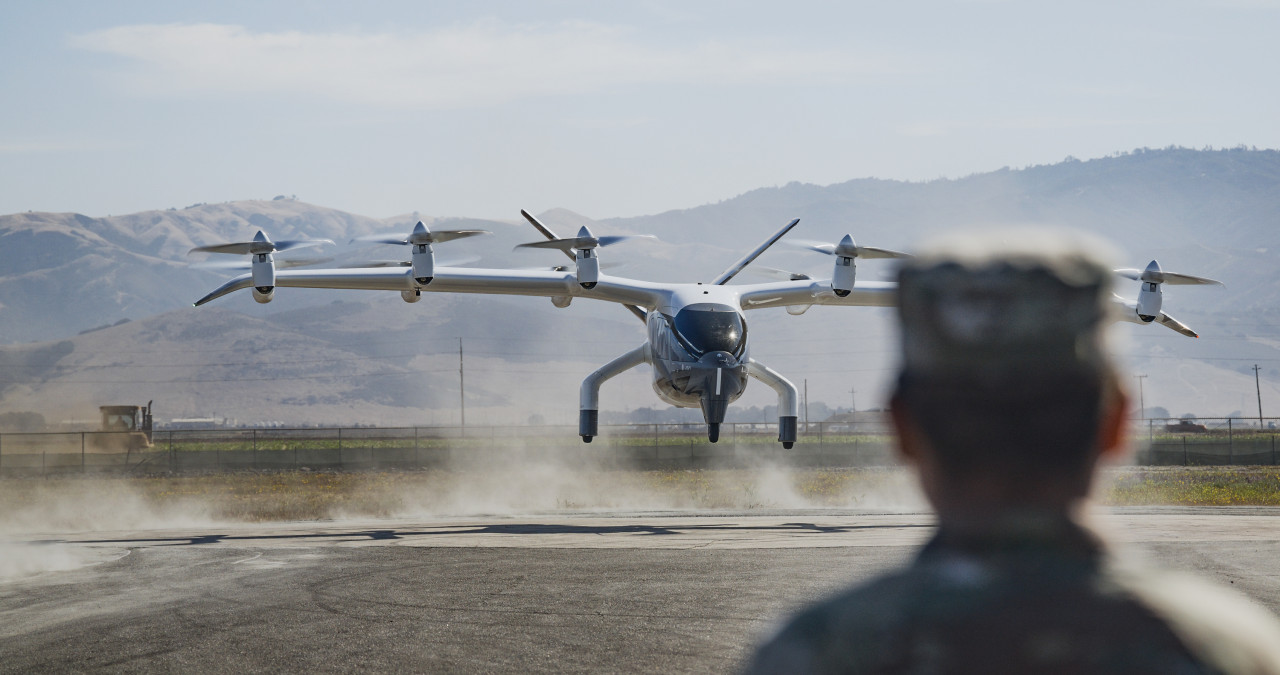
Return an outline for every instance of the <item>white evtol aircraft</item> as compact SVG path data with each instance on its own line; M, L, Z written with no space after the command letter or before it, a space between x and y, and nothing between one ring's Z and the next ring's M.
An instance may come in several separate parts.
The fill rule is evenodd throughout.
M799 222L794 220L708 283L658 283L601 274L597 249L637 236L595 236L584 226L574 238L560 238L525 210L521 214L548 238L522 247L559 249L575 261L573 266L542 270L482 269L437 265L432 245L485 233L481 230L430 230L420 221L409 235L360 237L360 241L411 246L411 260L358 268L279 270L273 252L334 243L330 240L272 241L261 231L249 242L197 247L190 251L249 255L249 272L235 277L193 304L198 306L235 291L250 288L256 302L269 303L277 287L380 290L398 291L406 302L415 303L427 292L544 296L557 307L567 307L575 297L622 304L646 323L647 341L589 374L581 385L579 434L586 443L598 435L599 389L605 381L641 364L652 365L653 389L662 400L677 407L701 407L711 443L716 442L728 405L742 395L751 376L773 388L778 396L779 442L791 449L797 437L798 391L792 382L749 356L746 310L780 307L798 315L813 305L892 306L896 301L896 283L855 280L856 259L905 258L907 254L880 248L858 246L848 234L837 244L808 244L811 249L835 256L831 279L813 279L798 273L785 282L728 285L729 281ZM1136 302L1116 297L1118 319L1139 323L1158 322L1184 335L1198 337L1192 330L1161 310L1161 284L1220 284L1213 280L1165 272L1153 260L1145 270L1116 270L1120 274L1143 282Z

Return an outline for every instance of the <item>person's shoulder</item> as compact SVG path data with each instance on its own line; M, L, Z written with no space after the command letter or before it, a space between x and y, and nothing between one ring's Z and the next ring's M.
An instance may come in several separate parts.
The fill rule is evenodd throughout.
M891 630L897 616L905 617L905 608L909 605L913 594L919 592L918 584L913 582L914 572L910 568L892 573L843 591L792 616L757 652L748 673L812 672L819 670L818 663L830 661L833 655L828 653L833 647L850 654L862 653L873 649L881 640L877 636Z
M1108 575L1108 579L1133 596L1169 627L1189 650L1223 672L1280 673L1280 621L1269 611L1241 593L1194 575L1181 572L1130 567L1116 568Z

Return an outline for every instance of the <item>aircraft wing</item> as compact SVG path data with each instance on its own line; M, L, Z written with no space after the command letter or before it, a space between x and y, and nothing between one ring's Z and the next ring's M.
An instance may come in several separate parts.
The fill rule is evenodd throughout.
M1125 299L1117 295L1113 295L1112 302L1113 308L1112 321L1123 321L1142 325L1150 322L1142 320L1137 314L1137 306L1135 301ZM1185 324L1161 310L1154 321L1176 332L1188 337L1195 338L1199 337L1198 333Z
M275 287L408 291L538 296L547 297L580 297L634 305L651 309L657 306L665 296L662 287L646 282L602 275L594 288L588 290L578 283L574 272L436 267L431 283L420 285L413 280L411 268L314 269L298 270L283 270L275 272ZM243 274L228 281L195 303L198 306L235 291L249 288L253 285L252 274Z
M839 297L832 291L830 280L801 280L744 286L739 295L741 307L745 310L791 306L825 305L848 306L895 306L897 301L897 284L892 282L857 282L847 296Z

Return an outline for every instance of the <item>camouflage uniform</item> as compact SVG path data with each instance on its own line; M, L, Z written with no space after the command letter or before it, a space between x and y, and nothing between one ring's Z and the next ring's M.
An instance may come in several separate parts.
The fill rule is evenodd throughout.
M1070 507L1050 500L1041 508L1035 500L985 503L982 517L955 509L976 508L962 497L939 515L941 529L909 567L838 596L800 614L756 654L750 673L1280 673L1280 626L1270 614L1241 597L1185 575L1123 568L1112 560L1099 540L1068 517ZM941 488L964 491L965 471L1004 486L1064 487L1092 468L1100 437L1087 435L1100 424L1104 393L1084 393L1081 418L1060 387L1083 373L1099 382L1114 375L1104 337L1112 302L1110 266L1098 258L1096 243L1057 234L1019 231L996 238L965 237L938 243L934 252L905 265L899 276L899 317L902 323L902 369L898 392L909 416L922 395L942 395L951 408L922 419L931 429L924 461ZM1079 445L1041 432L1084 428ZM1044 414L1060 415L1049 427L1037 427ZM1041 444L1028 448L1024 440L1040 433ZM1019 483L1027 474L1042 482Z
M838 596L800 614L780 634L760 650L748 673L1280 673L1280 628L1272 616L1237 595L1182 574L1123 568L1112 561L1093 534L1062 517L1021 515L1017 520L962 531L940 531L909 567Z

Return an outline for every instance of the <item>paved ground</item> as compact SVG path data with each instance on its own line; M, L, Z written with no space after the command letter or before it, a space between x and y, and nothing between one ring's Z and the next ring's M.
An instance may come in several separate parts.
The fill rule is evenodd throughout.
M183 530L42 535L0 545L0 672L91 670L142 672L369 671L732 671L773 621L804 602L904 561L931 531L931 518L923 514L799 511L740 514L637 513L548 515L439 521L364 521L204 527ZM1280 509L1161 509L1114 509L1098 514L1099 526L1128 548L1172 567L1200 571L1280 611Z

